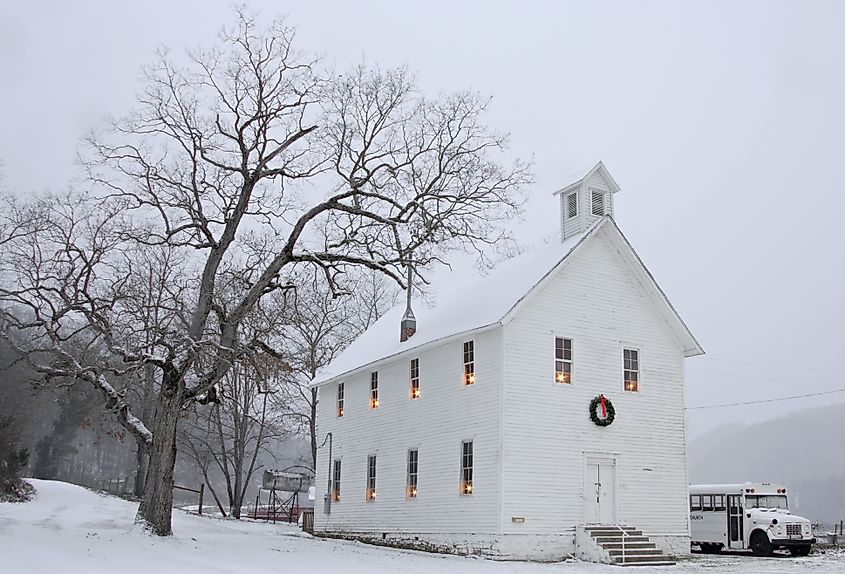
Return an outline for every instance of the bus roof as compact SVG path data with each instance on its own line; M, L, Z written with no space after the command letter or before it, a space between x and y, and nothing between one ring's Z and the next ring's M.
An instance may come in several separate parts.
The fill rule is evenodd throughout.
M755 494L779 494L779 490L787 491L782 484L768 483L755 483L747 482L745 483L715 484L708 484L690 485L689 490L690 494L740 494L745 493L746 489L753 489Z

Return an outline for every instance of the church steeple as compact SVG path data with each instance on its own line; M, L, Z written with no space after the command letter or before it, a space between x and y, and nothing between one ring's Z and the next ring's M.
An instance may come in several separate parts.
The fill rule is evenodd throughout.
M621 189L600 160L591 169L578 171L570 177L569 183L554 193L560 197L561 240L563 241L582 232L598 219L605 215L613 216L613 195Z

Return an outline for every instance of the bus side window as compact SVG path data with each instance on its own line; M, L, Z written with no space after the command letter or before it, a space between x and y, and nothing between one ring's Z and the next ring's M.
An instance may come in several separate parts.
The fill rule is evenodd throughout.
M701 511L702 507L701 506L701 495L690 495L690 511Z
M715 511L726 511L725 500L725 495L714 495L714 507Z
M702 509L705 511L713 511L713 495L702 495Z

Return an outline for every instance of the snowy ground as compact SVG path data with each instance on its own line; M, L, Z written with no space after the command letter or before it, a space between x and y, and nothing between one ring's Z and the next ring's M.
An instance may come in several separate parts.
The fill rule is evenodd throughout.
M595 574L628 572L617 567L573 562L552 564L508 563L374 547L358 543L310 538L289 525L275 525L200 517L174 511L174 536L164 539L148 536L131 525L137 505L113 497L100 495L76 486L58 482L32 481L38 492L36 499L27 504L0 504L0 571L4 574L78 573L165 574L281 573L291 571L299 573L388 574L429 574L439 572L454 574L498 573L505 574ZM633 569L636 574L800 573L831 574L845 572L845 553L814 554L806 558L785 557L762 559L744 556L695 556L672 567Z

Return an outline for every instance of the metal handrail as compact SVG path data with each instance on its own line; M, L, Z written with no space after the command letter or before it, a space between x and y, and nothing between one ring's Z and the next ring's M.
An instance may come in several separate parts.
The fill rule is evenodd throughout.
M612 527L619 530L622 534L622 559L621 563L624 564L626 563L626 558L625 539L630 536L627 532L622 526L618 524L614 524Z

